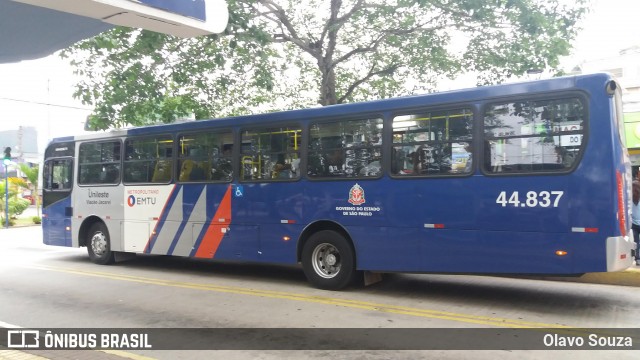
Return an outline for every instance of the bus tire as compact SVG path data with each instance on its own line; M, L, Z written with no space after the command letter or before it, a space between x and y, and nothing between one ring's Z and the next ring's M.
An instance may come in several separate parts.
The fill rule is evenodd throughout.
M104 223L98 222L91 226L88 233L88 238L86 242L87 246L88 254L92 262L101 265L113 264L116 255L111 250L109 233Z
M304 245L302 252L302 264L305 275L308 281L315 287L327 290L338 290L343 288L353 282L356 273L355 258L354 251L350 244L345 237L337 232L330 230L323 230L312 235Z

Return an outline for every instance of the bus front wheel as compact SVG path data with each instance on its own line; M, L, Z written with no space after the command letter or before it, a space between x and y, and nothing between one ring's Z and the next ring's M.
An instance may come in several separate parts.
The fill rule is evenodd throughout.
M88 254L92 262L102 265L105 265L113 263L115 258L113 251L111 251L109 234L105 225L101 222L97 222L91 226L88 235L87 243Z
M302 264L305 275L310 283L317 288L328 290L339 290L350 284L354 280L356 272L354 252L350 244L344 236L332 230L325 230L313 234L304 245L302 253Z

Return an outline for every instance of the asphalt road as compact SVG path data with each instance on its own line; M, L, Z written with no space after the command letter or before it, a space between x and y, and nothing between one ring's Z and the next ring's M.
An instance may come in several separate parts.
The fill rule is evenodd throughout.
M616 328L627 329L640 327L640 289L636 287L474 276L387 274L383 282L367 287L353 287L341 292L331 292L310 288L300 268L208 262L158 256L144 256L110 266L98 266L89 261L85 249L42 246L40 227L0 229L0 324L30 328L236 328L371 329L426 328L435 330L425 336L439 337L438 329L470 329L487 328L490 332L522 328L564 328ZM572 351L503 351L499 350L473 351L382 351L369 348L336 351L329 349L288 351L280 350L184 351L134 350L124 354L161 359L209 359L213 357L278 359L285 358L488 358L574 358ZM585 350L580 352L580 358L638 359L640 351ZM302 336L315 336L301 331L278 341L285 348L295 348ZM462 348L480 333L471 332L447 340ZM345 337L338 347L349 349L349 332L336 331L332 338ZM247 341L259 341L261 336L246 333ZM44 357L59 358L55 353L48 352ZM229 330L230 337L244 335ZM83 358L79 351L74 358ZM314 339L302 338L312 344Z

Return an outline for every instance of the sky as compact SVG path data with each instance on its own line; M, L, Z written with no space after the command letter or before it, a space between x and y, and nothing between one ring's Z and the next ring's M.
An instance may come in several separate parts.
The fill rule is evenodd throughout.
M90 107L82 104L72 96L77 77L73 75L71 67L55 54L41 59L9 64L0 64L0 130L14 130L21 126L32 126L38 128L39 148L41 152L50 138L63 136L76 135L83 132L84 121L91 111ZM583 29L574 41L572 56L562 59L563 68L568 70L586 60L592 60L616 56L620 50L636 45L640 45L640 28L639 24L640 0L593 0L592 10L583 20L582 25ZM474 85L473 79L462 79L451 86L461 87Z

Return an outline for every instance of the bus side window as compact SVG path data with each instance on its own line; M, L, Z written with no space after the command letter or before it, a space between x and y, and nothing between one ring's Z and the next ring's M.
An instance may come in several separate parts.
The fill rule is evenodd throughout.
M484 143L485 159L485 171L495 173L513 173L566 171L574 167L579 154L584 148L582 140L585 133L583 123L585 116L584 106L579 98L570 98L547 100L526 100L493 104L487 108L484 118L485 139Z
M473 170L472 131L472 112L467 109L454 109L430 112L428 111L396 116L393 120L392 174L399 176L431 176L461 174L470 174Z
M160 136L127 139L125 143L125 150L124 169L123 173L125 182L132 183L147 183L151 182L166 183L172 180L172 174L173 160L172 155L173 139L167 135L158 135Z
M335 122L324 122L313 124L311 128L310 141L308 150L309 158L307 173L310 178L357 178L376 177L382 175L381 162L382 155L381 144L383 122L381 118L370 118L368 119L351 119Z
M301 135L301 130L299 126L285 126L274 128L262 128L242 130L242 143L240 160L241 180L259 180L263 181L296 179L300 176L299 171L297 171L300 154L299 150Z
M200 182L204 181L227 182L232 181L232 168L230 159L232 155L233 139L233 133L229 131L216 132L203 131L196 133L189 133L183 134L179 137L178 156L178 180L182 182Z
M78 181L79 185L109 184L111 185L119 183L120 179L121 157L121 144L120 140L111 140L107 141L85 142L80 144L79 148L78 167L79 174Z

